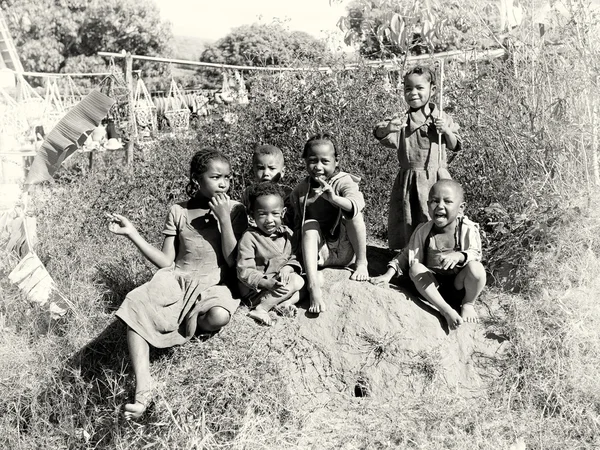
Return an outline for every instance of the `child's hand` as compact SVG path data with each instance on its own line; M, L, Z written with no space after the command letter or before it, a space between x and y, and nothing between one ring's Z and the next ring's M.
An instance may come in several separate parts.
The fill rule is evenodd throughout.
M287 294L288 290L283 282L280 281L275 278L270 278L272 279L266 280L264 282L264 288L270 291L280 295L284 295Z
M230 219L231 209L230 199L228 195L223 193L215 195L209 202L209 206L211 210L216 217L221 224L224 220Z
M278 278L280 278L279 279L283 285L287 285L289 283L290 275L295 272L294 271L293 267L289 266L284 266L280 271Z
M376 277L372 277L369 279L370 283L371 283L377 286L384 287L388 287L389 281L390 283L391 278L389 275L385 274Z
M407 126L407 123L406 116L402 116L400 117L396 117L391 119L388 124L387 128L389 132L390 133L399 131Z
M320 194L322 196L328 201L331 202L332 199L334 195L333 187L329 184L327 182L324 178L319 177L317 180L321 187Z
M454 268L458 264L463 263L465 258L463 253L459 252L454 252L441 256L440 258L442 265L442 269L446 270L450 270Z
M435 126L438 133L441 134L448 134L452 132L446 121L443 117L439 117L434 120L434 122Z
M108 218L109 222L108 227L109 231L115 234L120 235L129 236L137 231L136 229L130 221L125 217L118 214L112 213L106 213L106 217Z

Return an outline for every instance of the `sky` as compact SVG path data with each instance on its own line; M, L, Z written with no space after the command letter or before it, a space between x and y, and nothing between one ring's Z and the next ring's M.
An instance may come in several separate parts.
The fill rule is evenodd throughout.
M341 42L342 32L336 28L337 21L345 11L345 5L348 0L333 0L330 6L330 0L154 0L161 12L162 17L173 24L173 31L175 35L200 37L209 41L214 41L228 34L232 27L258 22L263 23L271 23L276 18L283 20L290 30L304 31L318 38L325 37L332 34Z

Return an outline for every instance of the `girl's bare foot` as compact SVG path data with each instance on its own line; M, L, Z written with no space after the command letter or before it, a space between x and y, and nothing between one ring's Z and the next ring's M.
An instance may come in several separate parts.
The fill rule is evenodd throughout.
M476 311L475 310L473 305L469 303L462 305L461 316L464 322L474 323L478 322L478 315Z
M268 311L259 307L256 308L248 313L248 316L260 323L267 326L272 326L274 323L273 319L269 316Z
M308 312L314 314L318 314L326 311L326 306L322 298L322 294L320 286L316 286L312 288L309 288L310 304Z
M126 420L136 420L140 418L144 413L147 409L152 399L152 392L150 388L146 390L136 392L135 399L135 403L129 403L124 406L124 416Z
M461 316L453 309L448 307L448 311L443 311L445 310L440 311L446 320L448 325L449 329L455 329L459 327L463 322L463 320Z
M369 277L367 264L365 263L356 263L351 266L351 269L354 271L350 277L351 280L360 281L368 281L370 277Z

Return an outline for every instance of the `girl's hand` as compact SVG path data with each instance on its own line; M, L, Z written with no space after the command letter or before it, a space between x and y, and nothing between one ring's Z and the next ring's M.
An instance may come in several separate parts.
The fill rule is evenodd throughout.
M118 214L112 213L105 213L109 221L108 227L109 231L115 234L120 235L129 236L137 231L131 222L125 217Z
M280 278L279 279L283 285L287 285L289 283L290 275L295 272L294 271L293 267L289 266L284 266L280 271L278 278Z
M288 293L288 289L286 288L284 283L274 278L271 278L265 282L265 288L270 291L277 294L282 295L284 295Z
M389 132L395 132L399 131L407 126L407 123L406 116L402 116L400 117L396 117L390 120L387 127Z
M228 195L223 193L215 195L209 202L209 207L220 223L228 219L230 219L231 209L230 199Z
M318 177L317 181L321 187L320 194L322 196L328 201L331 202L334 195L333 187L329 184L327 182L324 178Z
M448 134L452 132L452 131L448 126L444 118L440 117L439 117L434 120L434 122L435 126L438 133L441 134Z
M458 263L463 263L465 258L462 252L453 252L446 255L441 256L440 258L442 265L442 269L446 270L450 270L454 268Z
M391 277L386 274L384 274L379 276L370 278L369 281L373 284L377 286L384 287L388 287L390 280L391 282Z

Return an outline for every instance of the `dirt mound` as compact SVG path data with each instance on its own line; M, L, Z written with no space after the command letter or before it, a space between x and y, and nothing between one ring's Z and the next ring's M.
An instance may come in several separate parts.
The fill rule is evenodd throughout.
M281 350L293 387L294 394L304 410L321 411L331 420L336 411L330 407L342 398L350 400L359 397L367 397L376 402L392 401L408 394L418 396L433 389L441 395L457 395L463 398L473 398L484 392L489 379L495 379L492 363L508 343L489 331L481 324L465 324L457 330L448 331L444 320L439 313L402 287L392 286L388 289L349 280L350 271L326 269L324 273L325 283L323 293L329 309L318 316L310 315L301 307L296 321L281 319L283 323L275 325L270 343Z

